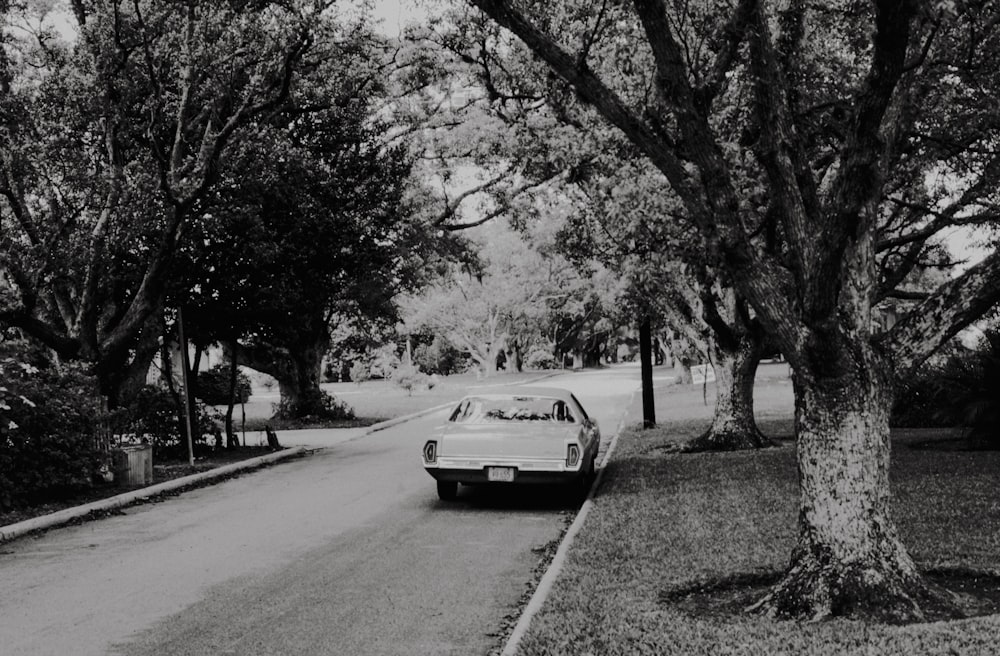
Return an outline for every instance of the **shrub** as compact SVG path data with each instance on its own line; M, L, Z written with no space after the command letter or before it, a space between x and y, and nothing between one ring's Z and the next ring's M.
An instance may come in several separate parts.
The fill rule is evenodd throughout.
M954 424L965 428L967 438L975 448L1000 448L1000 331L988 330L984 334L977 349L963 354L961 358L953 358L941 377L942 392L950 401L949 414Z
M350 420L356 418L353 409L345 403L325 392L317 389L304 392L297 400L282 399L277 406L275 416L280 419L298 421L304 423L312 423L326 421Z
M359 384L363 382L371 379L371 370L369 364L361 359L353 363L350 369L350 377L352 381Z
M126 407L117 409L114 413L114 432L125 441L145 441L153 445L155 458L178 458L186 456L186 427L183 423L183 416L179 402L169 390L158 386L148 385L142 388L131 403ZM194 442L196 447L205 441L204 431L211 430L215 421L203 403L196 402L194 420L192 426Z
M956 424L951 414L951 401L947 392L940 384L941 366L924 365L907 381L898 387L889 423L894 427L950 427Z
M413 351L413 363L421 370L429 374L449 375L463 371L467 367L468 356L457 348L448 340L441 336L435 336L431 344L420 344Z
M542 370L556 369L558 364L552 353L543 349L535 349L530 352L525 360L524 366L529 369Z
M220 364L198 374L194 388L196 397L209 405L228 405L230 394L230 378L231 372L229 364ZM251 393L251 381L245 373L238 371L237 375L236 388L233 395L234 404L247 403Z
M961 347L952 347L935 359L926 364L897 390L891 421L893 426L918 427L965 427L967 439L980 448L1000 448L1000 435L997 430L1000 425L1000 333L988 330L978 348L972 351Z
M428 376L413 365L400 365L391 372L390 378L393 383L405 390L411 395L413 390L428 384Z
M0 352L0 450L0 508L9 508L54 498L90 485L102 462L100 443L106 432L106 416L95 379L79 364L54 364L29 354L24 346L7 344Z

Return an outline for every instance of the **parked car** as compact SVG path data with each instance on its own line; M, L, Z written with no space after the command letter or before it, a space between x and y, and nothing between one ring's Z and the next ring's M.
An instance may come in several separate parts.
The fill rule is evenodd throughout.
M456 498L459 485L565 483L579 486L581 492L588 490L595 474L600 438L599 428L572 393L564 389L549 387L519 387L481 391L464 397L452 411L447 422L424 444L422 452L424 468L437 482L438 496L445 501Z

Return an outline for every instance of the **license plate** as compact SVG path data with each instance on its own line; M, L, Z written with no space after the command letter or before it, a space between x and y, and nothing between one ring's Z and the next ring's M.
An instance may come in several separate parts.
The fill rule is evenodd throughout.
M511 467L487 467L487 477L489 482L512 482L514 479L515 469Z

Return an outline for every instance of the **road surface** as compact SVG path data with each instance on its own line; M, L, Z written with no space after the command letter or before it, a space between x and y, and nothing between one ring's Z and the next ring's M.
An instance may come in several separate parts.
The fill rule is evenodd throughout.
M557 539L579 503L555 489L534 489L515 495L468 488L451 504L438 501L432 479L422 470L418 454L426 435L445 418L442 412L316 452L310 456L159 502L131 508L119 515L0 546L0 651L7 656L168 655L342 654L403 655L485 654L498 645L497 632L517 605L539 560L538 549ZM637 366L559 376L545 382L572 389L610 438L639 379Z

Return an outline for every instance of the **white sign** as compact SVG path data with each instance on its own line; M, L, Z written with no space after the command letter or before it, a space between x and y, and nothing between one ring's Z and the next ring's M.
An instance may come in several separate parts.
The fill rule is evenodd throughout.
M714 369L711 365L705 364L707 365L697 365L691 367L692 381L693 384L703 384L707 382L712 382L716 380Z

